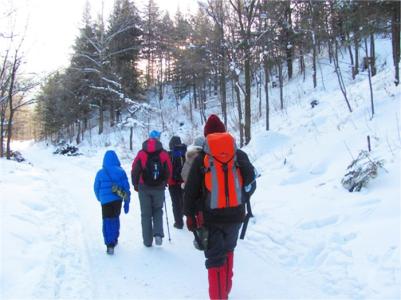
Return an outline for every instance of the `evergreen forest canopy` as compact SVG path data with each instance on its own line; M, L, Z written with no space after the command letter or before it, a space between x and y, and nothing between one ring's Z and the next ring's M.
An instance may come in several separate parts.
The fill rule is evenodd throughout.
M122 115L130 116L130 122L135 122L139 112L153 109L145 102L144 93L151 89L157 92L160 102L164 96L166 86L172 86L178 101L191 92L192 107L199 109L204 118L208 94L212 90L220 101L222 119L227 126L227 90L233 88L235 95L241 146L250 142L251 134L251 103L255 98L251 93L251 85L256 82L264 91L265 100L259 99L259 110L262 115L262 101L266 111L266 130L269 130L269 93L268 84L273 81L282 92L284 88L283 82L294 77L294 64L298 64L297 70L316 87L322 84L317 77L318 57L326 51L338 75L341 89L341 76L338 60L340 50L351 59L353 79L359 74L361 64L366 64L372 77L376 73L374 35L386 35L392 39L395 74L394 83L399 85L400 35L400 1L353 1L349 0L305 1L295 0L277 1L255 0L209 0L200 2L197 12L192 15L186 15L178 11L173 17L158 8L154 0L149 0L141 12L132 0L116 0L111 15L92 19L89 6L84 10L82 25L73 47L73 54L68 68L50 76L42 86L37 102L36 113L41 130L40 137L56 139L75 129L78 144L88 128L88 120L97 118L99 135L103 132L106 112L111 127L124 121ZM311 78L306 77L306 64L312 68ZM353 110L344 92L349 111ZM281 110L285 106L281 94Z

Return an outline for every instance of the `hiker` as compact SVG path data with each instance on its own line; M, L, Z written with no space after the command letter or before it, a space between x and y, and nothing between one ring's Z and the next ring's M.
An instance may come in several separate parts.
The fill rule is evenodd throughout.
M104 155L102 168L97 173L94 184L94 190L97 200L101 203L103 223L102 227L104 242L107 248L106 252L111 255L114 254L114 247L117 245L119 236L120 222L119 218L123 200L124 202L124 211L126 215L129 211L130 197L130 188L126 172L121 167L121 165L116 153L112 150L108 150Z
M165 200L165 189L172 170L170 159L168 153L164 150L160 141L160 132L154 130L150 132L149 137L142 145L142 150L139 151L132 165L131 177L134 190L138 192L140 202L142 231L143 242L146 247L151 247L154 239L157 246L162 245L162 238L164 237L163 226L163 204Z
M183 180L181 174L182 169L185 162L185 156L187 148L185 144L182 143L179 136L174 136L170 139L169 146L169 153L172 164L172 175L169 180L169 191L172 204L174 219L175 221L173 226L178 229L182 229L184 224L183 223L183 212L182 208L183 204L183 191L181 187Z
M195 158L203 151L203 146L205 139L203 136L197 136L194 140L192 145L189 145L186 152L185 157L186 157L185 162L182 168L181 175L183 181L180 188L184 189L185 187L185 183L187 180L189 173L189 171Z
M254 169L246 153L236 148L234 138L226 130L224 125L216 115L211 115L205 124L204 131L205 140L204 149L195 159L191 167L184 191L184 213L187 218L187 228L195 233L196 243L204 252L206 260L205 264L208 271L209 291L210 299L227 299L232 286L234 251L236 246L240 228L245 216L245 199L251 195L245 192L244 186L252 185L251 193L256 189Z

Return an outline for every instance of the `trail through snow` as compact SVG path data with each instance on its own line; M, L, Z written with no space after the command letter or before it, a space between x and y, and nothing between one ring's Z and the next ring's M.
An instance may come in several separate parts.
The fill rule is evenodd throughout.
M16 206L19 202L7 203L6 212L15 211L7 217L17 219L22 227L10 228L4 220L5 240L8 234L21 236L21 253L26 261L36 264L32 269L15 261L17 253L12 253L16 249L2 249L14 259L4 262L6 269L15 264L21 267L21 273L14 272L15 278L5 276L3 284L5 298L38 298L125 299L157 298L162 299L204 299L208 297L207 286L207 273L204 267L203 253L194 249L192 242L192 234L186 230L178 230L172 227L173 219L168 191L166 196L171 238L169 243L165 222L165 237L162 247L145 248L142 243L139 204L136 193L132 199L129 215L122 214L120 241L113 256L106 256L101 231L101 212L99 203L95 199L92 187L95 173L102 161L100 153L90 156L68 157L50 154L50 150L35 146L26 152L26 157L31 164L17 164L17 169L9 174L5 188L14 189L17 194L31 197L20 201L26 206L22 209ZM284 272L268 257L259 254L258 248L240 240L235 263L235 285L232 294L232 298L262 298L283 297L283 290L288 298L296 297L298 289L305 289L305 284L293 284L289 290L286 282L300 282L292 274ZM17 287L23 285L21 281L28 282L25 290L15 290L13 284ZM130 168L129 162L123 166L127 172ZM312 283L307 289L314 290ZM256 280L251 279L260 273Z
M229 299L401 299L400 225L400 109L401 89L392 85L393 68L384 61L373 81L375 101L375 117L370 119L369 92L366 76L362 74L347 86L354 112L348 113L332 69L325 70L325 88L315 91L309 82L294 77L286 88L288 106L285 112L276 111L271 118L272 131L266 132L262 121L254 124L251 143L244 148L262 175L258 180L258 187L252 198L252 206L255 217L251 219L245 240L238 241L234 264L234 285ZM0 202L1 248L0 299L208 299L208 285L203 253L194 249L190 231L173 229L173 217L168 191L166 198L172 243L168 242L166 223L163 247L145 248L142 243L139 202L136 193L132 196L129 215L121 214L121 236L114 256L106 256L101 229L101 208L93 193L93 179L101 165L106 144L114 146L128 174L135 154L125 148L127 131L113 129L109 134L86 139L79 149L85 154L77 157L53 155L50 148L40 144L16 143L12 149L20 150L28 162L18 163L0 158ZM358 193L350 193L341 186L341 179L353 157L366 147L367 134L372 138L372 158L385 159L384 169ZM191 127L184 114L177 114L176 99L171 96L163 109L164 115L173 117L170 130L161 136L165 146L173 133L189 141L202 130ZM384 38L377 43L381 58L390 57L391 43ZM319 99L319 105L312 109L308 103L313 99ZM278 89L273 89L272 99L277 99ZM155 129L159 127L159 118L154 117ZM142 139L136 134L137 148Z

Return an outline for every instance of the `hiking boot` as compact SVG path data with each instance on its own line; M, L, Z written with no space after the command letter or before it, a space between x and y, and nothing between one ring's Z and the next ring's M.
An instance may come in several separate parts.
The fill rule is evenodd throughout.
M174 224L173 226L178 229L183 229L183 224L179 224L175 223Z
M155 236L155 243L157 246L161 246L162 244L162 237L160 236Z
M107 246L106 254L107 253L109 255L113 255L114 253L114 247L112 246Z

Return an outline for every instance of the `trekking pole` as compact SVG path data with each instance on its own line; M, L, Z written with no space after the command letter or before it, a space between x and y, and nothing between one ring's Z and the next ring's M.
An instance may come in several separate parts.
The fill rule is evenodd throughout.
M167 228L169 240L170 244L171 243L171 239L169 227L169 223L168 219L167 208L166 201L164 201L165 207L165 212L166 218Z
M246 193L246 199L245 204L246 202L247 213L245 217L240 235L240 239L242 239L243 240L245 236L248 224L250 218L254 217L252 211L250 201L250 195L247 193L250 192L252 188L252 184L262 175L255 169L255 177L248 185L244 187L244 189Z

